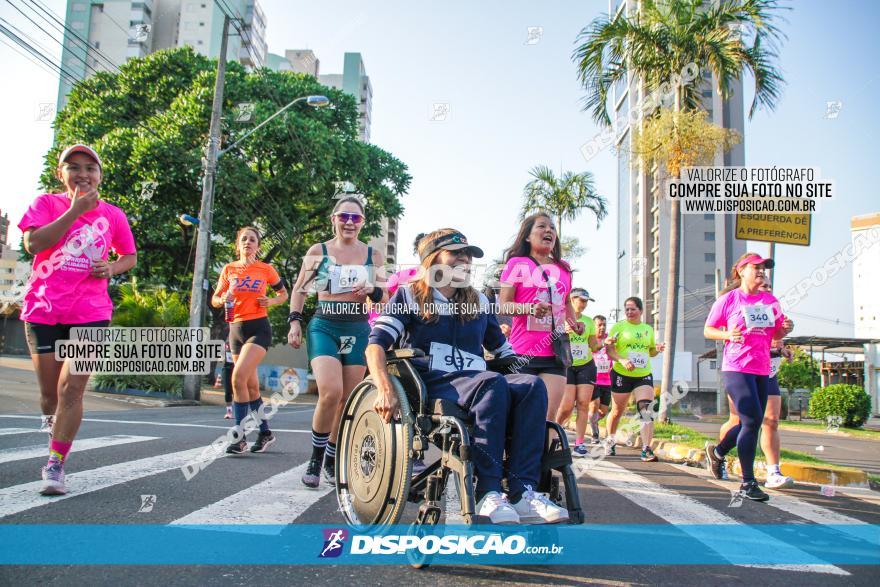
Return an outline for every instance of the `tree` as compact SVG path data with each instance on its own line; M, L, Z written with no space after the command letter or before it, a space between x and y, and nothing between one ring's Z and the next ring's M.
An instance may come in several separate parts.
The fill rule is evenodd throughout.
M561 239L561 243L562 257L571 263L580 258L587 252L587 247L582 246L578 238L571 236L567 236Z
M754 96L749 113L750 119L759 107L774 109L784 80L774 62L778 59L777 42L784 37L775 24L779 8L779 0L720 0L708 3L703 0L644 0L639 11L629 15L624 10L612 18L607 15L597 18L578 35L580 43L574 53L579 80L587 92L584 105L598 124L611 126L608 110L609 89L622 80L626 83L629 72L648 93L661 91L672 94L672 109L677 112L701 109L701 84L681 84L683 73L695 67L697 73L710 70L718 81L718 90L725 99L731 94L732 83L748 72L754 79ZM664 354L660 420L666 420L666 400L671 389L674 366L680 273L680 203L674 199L670 205L670 232L667 294L664 331L667 350Z
M558 179L551 168L542 165L534 167L529 173L533 178L524 187L524 200L521 217L525 217L534 212L545 211L553 215L558 231L558 237L562 239L562 221L576 219L585 208L593 212L597 220L597 228L602 220L607 216L607 200L596 193L593 176L590 172L576 173L570 171L564 172Z
M358 111L355 99L339 90L322 86L313 76L264 69L248 74L240 64L230 62L227 70L222 131L223 147L297 97L312 94L327 94L333 106L314 110L300 103L221 158L216 185L211 251L214 271L233 258L232 240L238 227L256 224L264 233L264 254L290 284L309 243L330 237L329 215L334 203L335 181L351 181L366 198L367 221L361 235L368 237L379 234L381 217L399 217L403 210L398 199L407 190L411 179L404 164L383 149L357 140ZM41 180L45 189L55 186L54 170L58 152L70 143L85 142L95 146L105 162L101 196L122 208L128 216L138 244L139 263L132 273L143 281L188 293L193 270L193 231L181 230L177 219L182 213L199 214L202 159L207 141L216 62L185 48L158 51L144 58L128 60L117 74L101 72L77 84L56 120L56 143L46 156L46 168Z
M798 347L792 347L793 355L791 363L785 360L781 363L777 377L780 387L787 389L787 402L790 409L791 405L791 397L795 389L799 388L808 389L811 393L814 388L820 384L820 373L815 361L811 355Z

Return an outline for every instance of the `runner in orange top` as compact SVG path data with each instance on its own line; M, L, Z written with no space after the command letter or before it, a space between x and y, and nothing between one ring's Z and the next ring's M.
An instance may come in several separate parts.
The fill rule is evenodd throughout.
M232 377L233 395L233 409L239 440L227 447L226 452L232 454L242 454L247 448L246 438L240 427L249 410L257 413L260 420L260 432L257 440L251 447L251 452L264 452L275 439L261 413L262 401L260 396L257 369L271 344L271 328L268 316L268 307L285 303L288 298L286 289L276 270L271 266L256 259L259 250L260 236L256 228L244 227L238 231L235 244L240 260L227 264L222 270L215 293L210 302L217 308L232 304L229 342L234 364ZM266 296L269 286L276 294L272 298Z

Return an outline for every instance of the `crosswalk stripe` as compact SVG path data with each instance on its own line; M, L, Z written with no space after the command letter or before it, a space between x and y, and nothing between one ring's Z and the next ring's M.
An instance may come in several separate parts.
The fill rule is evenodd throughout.
M158 437L122 435L109 436L77 440L72 444L71 452L79 452L94 449L158 439ZM48 443L39 445L0 450L0 464L8 462L48 456Z
M593 463L587 474L651 513L696 538L737 566L759 567L839 575L850 575L847 571L813 557L791 545L776 539L750 526L745 525L695 499L662 486L620 466L606 460ZM790 558L815 561L807 564L789 565L761 565L737 563L723 554L730 551L730 542L725 537L723 532L698 532L694 525L737 525L738 536L749 535L751 539L737 543L740 554L748 558L763 558L770 551L780 559Z
M29 433L33 433L42 432L37 428L5 428L0 430L0 436L22 434Z
M148 425L172 427L199 428L229 430L233 424L223 425L210 425L183 423L155 422L153 421L137 421L91 418L83 418L81 422L98 422L103 423L126 424ZM282 432L305 433L311 434L311 430L299 429L279 429L273 428L272 432ZM0 415L0 418L27 419L39 419L39 416Z
M771 499L764 504L820 525L869 525L868 523L849 516L844 515L818 505L807 502L772 489L767 491L771 494ZM687 473L704 479L715 485L734 492L739 489L739 482L717 480L706 474L699 474L703 471L682 465L671 465L678 469ZM862 533L856 532L847 532L846 526L835 527L835 530L850 534L860 540L864 537Z
M204 446L193 449L159 455L142 459L128 461L68 475L65 481L69 491L66 495L50 497L42 496L38 492L41 487L42 481L30 482L0 489L0 518L76 496L81 495L178 468L198 459L205 450ZM217 458L222 458L226 454L220 454Z
M236 528L236 530L266 534L279 534L285 525L290 524L310 507L333 490L332 486L326 485L322 478L320 487L313 489L305 487L302 483L301 478L309 463L304 463L288 471L278 474L250 487L171 522L175 525L198 524L223 525L272 525L272 528Z

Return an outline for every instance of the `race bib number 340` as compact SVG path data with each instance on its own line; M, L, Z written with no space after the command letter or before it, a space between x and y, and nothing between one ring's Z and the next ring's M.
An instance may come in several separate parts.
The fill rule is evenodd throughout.
M447 372L464 371L486 371L486 364L484 359L478 356L442 343L432 342L430 348L430 369Z
M744 306L742 310L744 316L746 328L771 328L775 326L775 318L772 306L761 304L750 304Z

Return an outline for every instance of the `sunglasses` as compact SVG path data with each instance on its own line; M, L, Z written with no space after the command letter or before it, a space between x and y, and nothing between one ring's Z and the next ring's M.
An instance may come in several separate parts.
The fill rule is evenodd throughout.
M363 215L356 213L341 212L334 215L342 222L345 223L353 222L351 223L357 224L361 223L364 219Z

